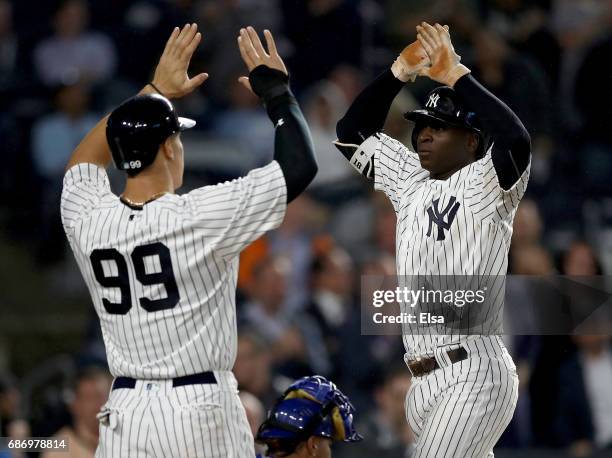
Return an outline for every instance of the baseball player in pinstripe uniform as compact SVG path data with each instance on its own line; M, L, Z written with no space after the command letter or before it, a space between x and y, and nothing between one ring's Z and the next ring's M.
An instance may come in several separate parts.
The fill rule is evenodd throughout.
M61 211L64 228L100 319L111 372L115 377L108 402L100 413L100 442L96 455L102 457L172 456L177 457L254 457L253 439L231 370L236 354L235 291L239 253L248 243L281 224L287 203L300 194L317 172L308 127L289 88L287 72L269 31L265 31L267 51L253 28L241 29L238 41L241 55L251 74L239 80L261 98L276 129L274 160L244 177L177 196L174 191L182 185L184 155L179 132L194 126L195 122L177 116L169 99L186 96L204 82L208 75L187 76L188 64L201 38L194 23L172 31L150 84L99 122L75 150L67 166L61 202ZM105 169L112 157L117 167L127 173L126 187L120 197L112 194Z
M530 138L522 123L510 109L475 80L454 51L447 26L422 24L417 27L417 40L402 51L397 60L359 95L337 126L337 146L355 168L374 181L374 188L385 192L394 206L397 216L396 245L397 276L416 276L429 278L433 284L451 276L491 276L500 279L490 301L488 328L482 333L466 333L418 322L405 324L403 330L406 362L414 378L405 402L407 419L417 438L415 457L493 457L493 447L512 417L517 399L518 381L514 364L501 340L501 312L513 218L528 181L530 160ZM423 109L408 113L404 116L414 123L412 150L381 132L390 105L403 86L420 74L444 84L431 92Z

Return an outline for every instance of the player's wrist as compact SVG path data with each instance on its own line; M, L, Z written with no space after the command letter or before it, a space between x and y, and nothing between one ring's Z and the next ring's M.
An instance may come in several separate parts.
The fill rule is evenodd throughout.
M391 66L391 71L396 79L402 82L402 83L413 82L416 80L417 72L411 73L407 71L407 67L401 56L398 56Z
M168 92L160 88L161 84L158 82L152 81L148 83L148 86L153 89L153 92L167 98L170 98Z
M287 94L292 95L289 86L289 75L279 70L271 68L265 65L259 65L250 72L249 79L253 92L267 105L274 99L280 96Z
M464 76L471 73L471 70L463 64L459 64L454 67L446 74L442 83L450 87L454 87L454 86L459 79Z

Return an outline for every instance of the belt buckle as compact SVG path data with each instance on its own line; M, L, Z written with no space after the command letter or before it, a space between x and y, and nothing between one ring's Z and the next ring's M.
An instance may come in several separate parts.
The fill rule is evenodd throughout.
M414 377L414 375L410 367L410 361L406 352L404 355L404 360L405 364L407 367L412 377Z
M408 353L404 354L404 360L407 367L412 377L420 377L420 375L415 375L410 366L412 364L417 363L415 362L420 362L422 358L420 357L415 358L417 359L411 360L408 357Z

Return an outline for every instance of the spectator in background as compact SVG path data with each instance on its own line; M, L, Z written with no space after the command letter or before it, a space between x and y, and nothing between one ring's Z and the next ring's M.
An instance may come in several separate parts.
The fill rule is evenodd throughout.
M513 224L513 231L511 243L512 249L533 245L539 245L541 241L543 226L542 220L537 203L533 200L529 199L523 199L519 205Z
M387 135L398 140L411 149L413 148L411 138L414 125L406 121L404 114L410 111L420 108L418 103L409 91L403 90L396 96L391 105L384 125L383 130Z
M534 200L523 199L518 207L514 222L510 254L509 271L513 274L507 278L504 312L504 341L516 364L519 381L519 396L514 416L506 431L500 440L499 446L519 448L525 446L533 440L532 423L539 420L535 428L540 428L539 436L550 438L549 431L543 432L548 426L541 423L550 420L550 407L554 404L555 376L553 370L556 370L555 359L549 357L554 347L554 341L543 349L549 353L541 353L541 340L547 340L548 336L540 337L542 326L548 325L539 321L542 314L540 308L545 306L540 286L542 277L546 278L555 273L554 263L551 255L541 244L543 225L538 206ZM542 393L529 389L534 376L534 385L540 389L548 383L553 384ZM532 403L532 392L536 393Z
M323 200L333 203L337 203L338 195L346 185L346 181L357 177L350 165L344 161L340 164L337 158L338 152L332 142L336 139L335 124L348 107L342 90L335 84L326 79L309 88L304 105L305 116L310 128L319 167L317 175L310 186L312 191L319 197L324 194Z
M489 28L498 32L516 49L522 53L529 56L541 65L554 89L557 87L561 48L551 29L551 25L549 20L552 0L493 0L487 19L487 24Z
M402 341L395 335L378 335L362 334L362 315L366 316L362 311L362 303L353 303L354 307L348 312L347 320L339 332L339 348L338 353L343 356L335 362L335 369L338 373L338 382L342 384L353 400L359 411L370 409L372 400L370 394L373 385L380 382L380 374L391 362L401 359L404 352ZM395 277L395 258L380 252L372 255L360 267L359 278L363 281L366 276L377 279L383 277L387 279ZM354 292L363 304L367 304L367 298L372 296L373 292L365 289L374 288L376 281L366 281L360 284L359 289Z
M240 399L245 410L250 429L254 437L256 437L259 426L265 420L266 412L262 403L257 397L247 391L242 390L239 394ZM254 442L255 454L263 454L265 451L265 446Z
M338 64L327 77L327 80L336 85L343 95L344 103L346 107L350 102L356 98L363 88L364 84L362 70L348 64Z
M96 120L95 114L90 111L90 96L88 87L80 81L74 84L59 86L55 93L55 111L39 119L33 128L32 139L33 158L37 171L45 180L54 182L61 179L65 165L72 151L95 124Z
M290 270L290 264L286 258L272 256L262 260L254 267L253 276L253 283L250 289L250 301L244 305L243 317L247 326L256 329L271 348L273 361L280 371L291 377L296 378L312 372L325 374L329 372L330 365L325 347L322 341L321 331L313 320L309 320L304 316L298 317L295 312L286 306L286 299L290 291L287 284L287 280Z
M291 293L287 299L287 307L294 311L300 308L305 303L309 296L309 288L308 281L313 253L313 234L317 233L325 223L326 217L326 209L317 203L307 194L302 194L288 206L283 222L278 229L268 234L268 239L270 243L270 252L276 256L282 256L291 261L291 266L288 279L291 286Z
M271 351L265 340L259 335L255 329L245 328L238 333L237 350L236 360L233 368L233 372L237 380L239 389L250 393L260 400L266 408L270 407L282 390L283 389L276 390L273 383L273 373L272 368L273 356Z
M10 440L23 440L30 437L30 425L21 416L21 394L18 388L16 380L8 374L0 374L0 437ZM7 457L16 458L20 458L26 455L21 453L12 453ZM0 449L0 455L1 457L4 449Z
M602 270L597 258L591 246L586 241L577 240L572 243L563 258L563 271L565 275L576 276L593 276L602 274Z
M236 74L244 67L236 48L236 35L240 28L248 24L259 30L268 29L274 34L280 54L284 56L291 54L285 50L284 38L278 33L280 14L278 6L278 0L200 0L193 3L193 14L204 33L204 38L201 48L194 58L205 62L206 71L215 76L207 82L208 93L216 102L227 103L229 94L226 89L234 84ZM293 75L294 69L291 65L287 65Z
M393 365L385 369L379 384L374 390L375 410L366 416L362 415L362 422L357 425L357 429L363 434L366 439L360 446L362 456L381 458L408 458L412 456L414 437L406 418L406 413L403 402L411 385L411 376L406 366L402 365ZM340 453L340 457L354 456Z
M87 2L83 0L61 0L58 5L53 18L54 35L42 40L34 51L34 65L38 76L45 85L50 86L71 84L78 80L94 83L99 83L109 79L114 73L117 62L116 51L113 44L109 38L100 33L88 30L89 12Z
M376 217L375 216L374 241L377 249L391 256L395 256L396 235L397 217L392 205L383 193L376 193L373 195Z
M230 142L235 142L237 146L242 152L253 167L259 167L271 161L274 149L274 131L270 129L268 116L265 111L261 109L259 98L253 93L245 89L238 81L238 74L227 82L227 88L224 92L229 103L226 109L217 115L211 132Z
M588 456L595 450L612 449L612 391L609 384L612 379L612 349L609 335L575 335L573 340L578 350L560 367L558 383L560 389L555 421L557 438L561 445L567 446L572 454L577 457Z
M76 376L68 404L72 419L72 424L61 429L50 439L59 440L65 439L68 444L68 452L62 451L48 451L42 454L41 458L93 458L98 442L99 425L96 416L106 401L111 387L112 378L106 370L96 367L89 367L81 370Z
M42 219L40 239L39 256L42 262L52 263L62 257L65 240L57 207L60 198L62 182L65 165L73 150L97 122L97 117L89 110L90 100L88 88L82 83L59 87L55 95L55 111L39 119L33 127L32 134L32 151L34 167L42 181L41 185L40 214Z
M305 306L305 314L315 321L322 334L326 348L331 360L333 368L338 368L337 362L345 356L339 352L340 344L340 332L349 318L349 314L354 312L357 307L353 305L353 267L351 258L344 250L338 247L334 247L329 251L319 253L312 262L310 281L312 293L310 302Z
M561 63L559 71L559 99L561 107L561 118L564 122L564 127L573 131L579 127L579 118L576 114L576 108L573 97L577 72L584 57L586 49L603 34L607 33L612 17L612 2L608 0L554 0L552 4L551 15L552 28L561 46Z
M552 136L554 107L548 81L540 66L534 61L512 50L500 35L493 29L480 28L475 30L473 34L474 64L472 71L482 83L498 97L508 101L509 106L523 122L530 134L532 141L532 182L539 186L541 191L549 177L553 150L553 141Z

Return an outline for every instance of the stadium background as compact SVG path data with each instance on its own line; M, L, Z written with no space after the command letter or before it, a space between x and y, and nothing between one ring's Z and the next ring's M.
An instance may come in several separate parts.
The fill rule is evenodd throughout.
M72 421L77 431L86 431L108 381L103 371L105 356L98 325L86 289L63 237L58 213L62 171L70 152L97 118L146 84L172 26L197 21L205 38L192 63L193 71L207 71L211 76L200 92L176 103L180 113L198 119L198 129L183 136L186 153L186 189L235 177L272 158L273 130L258 101L235 82L245 71L236 46L237 31L246 24L273 30L313 134L321 171L306 196L292 202L282 227L254 243L242 256L239 295L239 349L235 372L243 391L254 424L290 379L315 372L330 376L355 402L366 443L337 449L349 456L409 456L411 438L403 419L403 395L410 381L403 363L400 337L359 335L359 277L364 274L394 273L395 214L388 202L359 179L331 144L335 137L335 124L364 84L390 63L402 47L415 38L414 26L421 20L449 23L457 51L476 76L515 110L531 133L533 145L532 178L516 219L509 267L514 275L608 275L612 269L612 129L609 57L612 53L612 2L608 0L269 0L0 1L0 369L0 436L48 436ZM591 380L589 361L606 369L612 360L609 337L573 339L566 336L506 336L521 377L521 394L515 417L500 443L498 456L556 456L581 456L612 445L612 386ZM433 85L421 80L405 89L393 105L385 131L408 144L411 133L401 114L418 106ZM122 176L112 173L114 190L120 189Z

